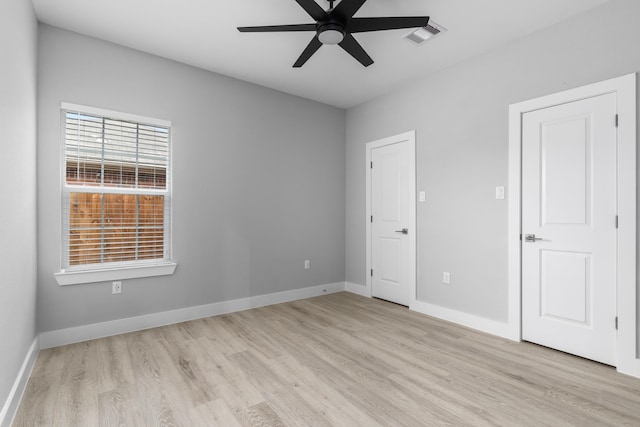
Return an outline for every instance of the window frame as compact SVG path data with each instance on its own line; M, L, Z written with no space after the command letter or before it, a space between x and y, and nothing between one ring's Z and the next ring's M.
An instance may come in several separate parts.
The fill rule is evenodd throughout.
M59 271L53 274L60 286L79 284L169 275L173 274L177 266L172 257L172 145L172 125L170 121L70 103L62 102L60 108L60 186L60 230L59 234L60 248ZM65 141L66 113L70 111L100 117L168 128L169 134L167 159L166 190L158 193L169 199L165 206L168 211L168 223L164 225L166 258L161 260L156 259L79 265L65 267L66 239L64 234L68 229L64 222L69 220L65 215L65 197L73 192L73 186L68 186L66 180ZM110 194L109 188L97 187L95 193ZM115 188L116 193L138 194L129 189L124 190ZM149 191L141 190L141 194Z

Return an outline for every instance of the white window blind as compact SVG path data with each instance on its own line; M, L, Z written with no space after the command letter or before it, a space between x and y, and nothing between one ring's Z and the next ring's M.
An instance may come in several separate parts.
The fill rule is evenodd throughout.
M171 200L170 183L170 126L148 123L96 113L95 108L88 111L63 109L62 113L64 148L64 155L62 203L63 233L62 270L84 270L113 267L137 266L170 261Z

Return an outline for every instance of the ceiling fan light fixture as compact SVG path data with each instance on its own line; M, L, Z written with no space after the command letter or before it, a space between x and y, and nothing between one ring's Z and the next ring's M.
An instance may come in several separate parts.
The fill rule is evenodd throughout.
M343 33L337 30L326 30L319 34L319 38L320 42L326 45L334 45L338 44L342 41L344 37Z
M321 26L318 30L318 38L322 44L329 45L334 45L338 44L344 40L345 29L339 25L331 23Z

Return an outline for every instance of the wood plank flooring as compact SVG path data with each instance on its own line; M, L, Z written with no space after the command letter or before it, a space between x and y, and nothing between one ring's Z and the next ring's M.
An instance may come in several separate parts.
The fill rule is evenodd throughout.
M395 426L640 426L640 380L618 374L613 368L528 343L515 343L431 318L393 304L344 292L44 350L40 353L13 426Z

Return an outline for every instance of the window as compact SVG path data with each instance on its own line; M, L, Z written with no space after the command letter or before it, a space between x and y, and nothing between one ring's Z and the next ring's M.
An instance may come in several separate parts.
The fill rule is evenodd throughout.
M170 243L171 203L170 166L170 123L84 107L63 104L62 115L63 140L62 213L62 272L55 276L64 276L61 284L67 284L172 273L176 265L171 263ZM145 267L157 267L163 264L171 265L170 271L139 271ZM121 273L127 270L136 270L136 273ZM87 276L81 273L101 273Z

